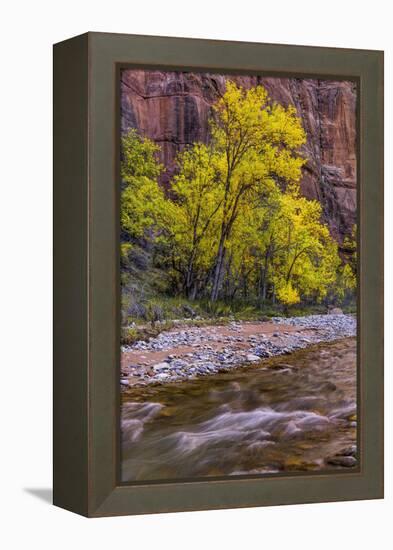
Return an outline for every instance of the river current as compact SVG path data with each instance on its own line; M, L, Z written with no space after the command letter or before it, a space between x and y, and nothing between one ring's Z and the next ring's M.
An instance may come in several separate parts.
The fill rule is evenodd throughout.
M211 476L243 475L314 471L354 467L356 460L337 461L333 457L348 454L356 456L357 409L356 402L356 338L348 338L327 344L322 344L285 356L261 361L258 365L180 383L132 388L122 396L121 426L122 454L122 482L200 478Z

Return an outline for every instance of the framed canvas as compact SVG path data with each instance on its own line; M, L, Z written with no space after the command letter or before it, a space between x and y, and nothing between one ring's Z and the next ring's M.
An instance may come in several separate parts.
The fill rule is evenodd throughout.
M374 51L94 33L88 33L54 45L54 504L88 517L383 498L383 52Z

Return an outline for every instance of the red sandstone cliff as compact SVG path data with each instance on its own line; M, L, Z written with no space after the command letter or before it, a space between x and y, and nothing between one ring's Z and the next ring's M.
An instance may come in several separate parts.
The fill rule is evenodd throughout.
M121 86L122 131L134 126L143 134L155 141L161 148L161 161L167 169L166 179L170 177L176 152L184 145L207 139L208 118L212 105L225 88L225 82L229 78L246 87L263 83L272 99L286 105L290 103L296 106L307 135L307 142L301 153L308 159L303 171L301 187L304 196L321 201L326 220L335 236L341 240L351 229L356 220L356 92L354 83L346 81L261 77L226 76L218 74L123 70Z

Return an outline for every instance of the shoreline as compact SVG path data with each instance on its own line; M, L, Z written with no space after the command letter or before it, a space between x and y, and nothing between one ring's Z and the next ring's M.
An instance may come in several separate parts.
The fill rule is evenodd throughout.
M267 322L241 321L231 322L226 325L212 325L200 327L181 327L160 333L157 337L141 340L129 346L122 346L121 355L121 389L125 392L128 388L141 387L153 384L164 385L203 377L257 364L264 359L279 356L289 356L292 352L325 342L330 342L348 337L356 336L356 316L345 314L326 314L291 318L275 317Z

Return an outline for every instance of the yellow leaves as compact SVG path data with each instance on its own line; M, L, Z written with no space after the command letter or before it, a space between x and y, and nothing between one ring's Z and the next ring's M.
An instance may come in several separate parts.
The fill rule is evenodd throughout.
M158 163L156 156L160 148L150 140L139 135L135 129L130 129L126 135L122 138L121 147L121 153L122 157L121 166L121 176L123 181L129 182L134 178L141 176L151 179L157 178L164 167Z
M248 131L253 130L252 134L245 136L254 139L262 134L263 121L267 118L268 109L266 109L268 96L266 91L261 85L247 90L237 85L229 80L226 84L226 90L224 95L216 104L213 108L216 115L217 126L213 118L212 125L213 134L218 131L216 138L225 136L219 134L221 128L225 128L225 133L234 141L239 140Z
M281 206L271 221L271 229L274 236L274 245L277 252L272 260L274 268L273 279L276 287L279 300L286 304L287 296L282 290L290 284L292 289L296 289L299 295L319 300L325 297L330 287L335 281L337 277L337 271L341 263L338 253L338 247L330 235L328 228L321 221L321 207L319 203L290 193L284 193L280 199Z
M293 194L297 190L301 175L301 168L305 161L298 155L296 148L305 142L305 134L295 109L291 106L287 108L272 102L262 85L247 90L229 81L223 96L214 107L214 115L209 123L212 137L211 147L215 152L209 163L215 175L215 185L222 200L221 217L222 232L221 237L226 241L230 236L237 218L243 216L246 208L251 203L257 207L258 203L263 203L270 194L276 192L276 181L279 180L281 185L288 188Z
M291 283L288 283L283 286L277 289L277 296L280 302L287 306L293 305L300 302L300 297L298 291L293 287Z
M246 154L253 148L268 160L269 156L277 157L283 170L285 163L291 164L291 155L281 154L288 149L292 151L304 144L306 140L306 135L296 111L293 106L284 107L271 101L264 86L257 86L247 90L238 86L229 80L226 85L226 92L214 107L214 115L210 121L211 133L217 148L225 151L229 164L236 162L238 158Z
M239 286L255 289L260 285L264 287L264 295L276 296L286 307L306 299L322 300L333 288L340 297L356 285L355 268L341 263L337 245L321 220L322 210L319 202L308 200L300 195L299 188L302 167L305 162L297 150L306 142L305 133L294 106L285 107L271 101L265 89L261 85L247 90L228 81L226 91L213 108L214 114L210 122L211 141L207 144L193 143L178 154L175 174L172 179L170 192L165 194L157 182L163 168L157 160L158 146L132 129L122 140L122 165L121 226L128 240L145 239L154 245L160 266L165 268L173 283L174 287L194 297L197 290L205 297L214 286L231 287L234 293ZM347 249L356 250L356 238L346 239ZM122 245L122 254L127 255L130 244ZM213 301L219 293L212 293Z
M285 145L291 148L298 148L306 142L306 135L296 111L295 107L291 105L286 108L279 104L274 103L268 120L269 124L269 131L271 135L271 142L277 145Z
M184 210L191 223L194 218L198 217L205 221L211 216L220 200L221 190L216 180L217 166L217 155L211 147L201 143L196 143L191 147L187 148L178 155L177 162L178 173L175 176L172 185L172 191L174 195L176 204Z
M133 246L129 243L121 243L120 248L120 255L122 259L125 259L127 256L132 247Z
M341 299L345 297L346 293L355 291L357 282L356 278L356 274L349 263L346 263L338 268L337 278L334 282L333 288L336 295L341 298Z
M157 183L143 176L132 179L132 182L121 192L121 225L123 229L127 231L134 237L142 237L146 229L152 226L162 214L164 210L165 199L162 190L158 187Z

